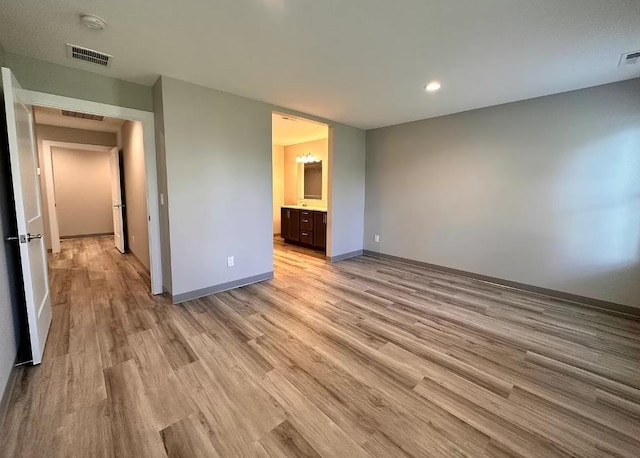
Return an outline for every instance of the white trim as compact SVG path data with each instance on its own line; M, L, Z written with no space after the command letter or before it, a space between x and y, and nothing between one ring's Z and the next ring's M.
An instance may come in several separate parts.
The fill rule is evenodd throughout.
M114 149L118 149L116 147L67 142L44 140L42 141L43 149L43 173L49 220L49 235L52 253L59 253L61 250L58 219L57 215L55 191L53 171L52 147L59 147L69 149L79 149L85 151L98 151L109 152Z
M326 246L325 253L328 259L331 259L333 255L333 195L334 193L333 189L334 175L333 171L334 157L334 129L332 125L328 125L328 150L327 154L328 158L327 197L327 223Z
M143 136L146 177L149 243L151 289L152 294L161 294L163 291L162 264L160 234L158 190L157 179L155 134L154 113L150 112L84 100L50 94L22 89L19 89L19 95L24 104L76 111L135 121L141 121L143 129Z

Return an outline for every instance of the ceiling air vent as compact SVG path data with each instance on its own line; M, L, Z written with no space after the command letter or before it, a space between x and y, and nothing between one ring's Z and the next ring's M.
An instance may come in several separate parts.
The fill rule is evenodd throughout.
M67 56L73 59L80 60L91 63L99 65L106 67L109 67L113 58L113 56L93 50L75 45L67 43Z
M621 57L620 61L619 66L632 65L633 65L640 61L640 49L639 51L635 51L623 54Z
M61 110L61 114L64 116L71 117L86 119L97 121L102 121L104 120L104 116L95 115L77 112L65 110Z

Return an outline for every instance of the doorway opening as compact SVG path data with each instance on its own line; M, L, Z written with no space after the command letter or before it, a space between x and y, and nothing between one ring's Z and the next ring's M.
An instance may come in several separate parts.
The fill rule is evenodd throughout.
M148 221L146 203L146 178L144 166L144 148L141 122L76 113L70 116L68 111L34 106L35 131L38 148L43 209L45 245L52 254L60 253L63 240L112 236L114 248L123 253L131 253L149 274L149 252Z
M121 294L138 302L153 301L149 294L161 294L163 288L161 255L159 209L160 200L158 193L155 148L154 113L22 89L18 81L9 69L2 67L2 87L10 168L7 179L11 182L12 204L15 210L15 225L5 240L15 246L19 259L16 274L21 276L29 344L31 352L31 364L41 364L53 316L52 296L62 291L62 300L59 305L75 305L82 308L80 314L93 317L95 301L109 301L108 285L118 289ZM46 227L51 227L51 222L45 223L41 184L44 179L39 152L45 147L37 141L34 111L36 107L49 108L62 114L62 110L69 112L67 117L87 121L95 121L99 118L109 117L138 122L133 124L141 127L141 135L144 152L143 160L146 179L144 200L147 206L145 221L149 240L149 276L145 286L139 281L137 291L131 291L127 281L135 272L135 268L119 268L118 262L111 260L116 265L110 269L102 269L102 273L87 265L77 275L75 260L63 260L66 272L61 281L50 285L45 241ZM76 138L56 138L51 142L93 144L79 139L82 129L75 129ZM55 191L55 149L49 145L52 173L51 185ZM67 302L64 292L74 292L80 295L75 300ZM117 156L112 145L101 145L109 147L110 161ZM76 148L71 148L67 155L77 154ZM85 172L75 172L75 177L81 176ZM99 262L111 262L106 257ZM123 257L114 247L112 251ZM97 151L84 151L93 155ZM84 255L77 258L82 261ZM82 305L91 304L89 308Z
M331 213L329 194L331 171L329 152L329 126L323 123L283 113L272 112L273 217L274 248L276 256L288 256L302 254L325 259L329 242L330 238L330 217Z
M48 251L54 254L60 253L64 241L81 238L112 237L112 246L121 253L130 253L139 263L148 276L150 272L149 237L143 133L141 122L35 106L34 110L35 130L39 158L45 244Z

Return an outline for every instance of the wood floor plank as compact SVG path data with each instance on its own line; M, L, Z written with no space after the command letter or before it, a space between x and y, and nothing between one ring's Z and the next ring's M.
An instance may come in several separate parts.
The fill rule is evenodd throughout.
M161 431L161 435L168 457L173 458L216 458L220 456L210 440L207 421L201 412L197 411L185 418L167 427Z
M156 429L160 430L192 414L196 408L189 397L181 389L176 376L165 354L151 330L146 330L128 337L135 359L146 397L154 415Z
M52 322L45 349L46 352L44 356L46 358L54 357L69 354L70 308L68 304L61 304L56 306L55 312L52 317Z
M110 421L108 401L106 399L91 406L76 410L62 419L61 433L63 444L60 456L82 458L86 457L109 458L114 456L114 444Z
M169 363L174 370L182 366L193 362L197 360L197 356L178 327L173 320L169 319L158 323L152 330L163 352Z
M305 458L318 458L321 456L294 427L287 419L269 432L260 442L270 456L280 456L294 458L298 457Z
M202 360L181 367L177 372L178 378L182 385L184 390L188 392L201 413L206 422L205 428L208 432L210 441L221 456L252 456L254 449L253 442L255 441L251 431L245 425L246 420L235 408L235 400L229 396L209 369L205 367Z
M326 456L366 457L368 454L339 428L336 424L283 377L274 369L263 377L261 384L264 389L272 395L288 414L289 420L319 454Z
M505 419L485 408L491 404L489 400L482 406L471 400L459 396L460 391L453 393L426 379L414 388L416 392L438 405L479 431L484 433L511 453L517 456L543 456L547 457L562 456L571 456L553 442L514 423L509 419ZM591 446L585 448L578 444L573 443L574 450L587 456L591 455L595 452ZM490 392L486 391L481 399L491 399Z
M39 456L68 457L160 456L194 457L443 456L489 457L640 456L640 318L612 312L397 261L364 256L328 264L322 254L274 241L274 279L174 306L167 297L150 295L148 273L133 256L117 252L110 237L63 240L61 252L49 258L53 320L42 365L20 368L0 437L1 457Z
M95 311L97 334L99 346L103 367L106 368L116 364L121 363L134 358L134 354L130 347L124 327L115 308L112 305Z
M267 432L280 423L286 418L284 410L264 391L260 388L258 380L251 377L238 363L239 361L207 335L203 334L189 339L198 354L199 359L216 381L219 387L229 398L234 400L233 408L241 420L247 435L253 441L257 441Z
M102 364L99 352L94 352L74 353L69 355L68 359L69 363L69 368L67 376L67 387L68 411L73 412L80 409L89 407L104 401L107 397Z
M104 370L109 402L109 414L111 418L111 427L115 445L115 456L161 457L166 455L164 447L156 425L156 419L145 394L143 385L136 364L132 359Z

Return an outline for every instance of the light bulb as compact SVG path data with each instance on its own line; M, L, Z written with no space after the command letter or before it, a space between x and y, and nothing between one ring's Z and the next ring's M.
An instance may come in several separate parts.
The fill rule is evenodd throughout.
M441 83L440 83L437 81L433 81L424 87L427 92L433 92L438 91L441 87Z

